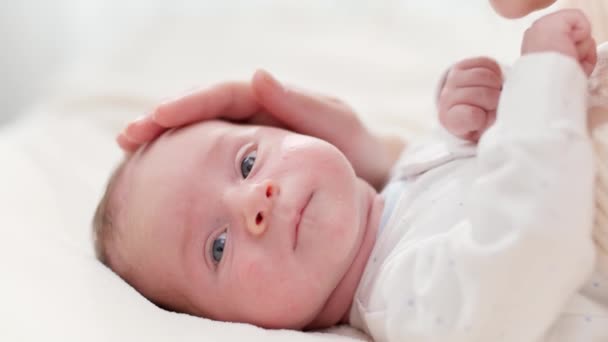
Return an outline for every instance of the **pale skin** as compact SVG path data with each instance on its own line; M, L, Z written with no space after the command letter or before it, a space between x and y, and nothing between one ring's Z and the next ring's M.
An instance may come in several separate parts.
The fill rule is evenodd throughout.
M367 129L349 106L335 98L316 94L284 85L267 72L260 70L255 73L250 82L226 82L184 96L160 105L151 113L129 124L117 138L118 143L126 152L132 152L149 141L153 140L169 128L177 127L204 120L218 118L243 122L281 127L328 141L340 149L351 162L357 174L378 189L382 188L388 176L388 172L405 144L398 138L377 136Z
M438 103L439 111L439 121L450 133L458 137L475 142L479 140L484 131L494 123L496 116L496 110L502 87L503 77L500 67L495 60L485 57L475 57L456 63L450 70L441 91ZM490 0L490 3L497 13L507 18L520 18L534 11L545 8L553 4L557 0Z
M448 73L438 99L439 115L439 121L449 132L458 137L476 142L495 121L503 81L503 77L500 67L496 61L485 57L478 57L464 60L454 65ZM551 51L560 53L578 60L585 73L589 76L593 70L597 61L596 44L591 35L591 27L583 13L577 10L565 10L550 14L535 22L526 32L521 48L522 55L536 52Z
M131 223L134 228L124 234L113 255L117 270L134 283L144 294L193 314L225 321L245 322L272 328L322 328L341 322L348 323L348 313L355 290L374 242L383 201L360 173L369 152L358 154L357 149L349 149L353 135L315 127L316 120L348 120L345 131L383 146L381 140L366 132L352 111L340 102L321 96L286 90L278 82L267 88L267 72L257 72L251 84L227 83L162 105L151 115L127 127L118 139L123 149L132 150L156 138L152 145L135 153L119 187L119 198L130 203L129 215L121 215L119 219ZM594 64L595 47L586 18L579 11L568 10L554 13L538 20L526 33L522 45L522 53L557 52L576 59L585 71ZM232 126L216 121L195 125L157 137L168 128L216 118L253 119L260 110L265 110L275 124L291 120L290 128L315 136L326 135L324 141L273 128ZM488 127L493 105L449 98L450 91L443 91L439 101L441 107L444 102L474 106L484 110L484 126L475 125L459 132L481 134ZM446 81L445 88L471 87L466 75L473 75L460 65ZM224 231L228 232L222 259L214 271L210 246ZM251 150L249 143L256 147L256 160L249 176L238 179L239 166ZM493 82L483 85L473 76L475 87L496 90L499 77L482 77ZM220 139L226 151L209 148ZM301 203L312 194L313 199L303 212ZM482 68L493 69L486 59L479 59ZM300 216L297 243L293 236ZM319 115L306 111L314 108L325 115Z
M337 148L322 140L276 128L251 125L235 125L220 121L207 121L169 132L131 158L117 187L116 195L124 209L117 216L118 226L127 226L109 251L109 259L113 269L149 298L183 312L223 321L245 322L268 328L304 329L325 327L344 322L355 291L376 236L384 201L369 184L356 176L351 164Z

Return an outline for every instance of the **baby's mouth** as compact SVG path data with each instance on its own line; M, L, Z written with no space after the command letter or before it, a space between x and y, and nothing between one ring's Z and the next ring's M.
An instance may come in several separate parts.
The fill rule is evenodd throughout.
M300 233L300 224L307 208L314 194L314 192L313 191L303 203L302 207L300 209L296 214L295 224L294 235L293 249L295 250L297 246L299 233Z

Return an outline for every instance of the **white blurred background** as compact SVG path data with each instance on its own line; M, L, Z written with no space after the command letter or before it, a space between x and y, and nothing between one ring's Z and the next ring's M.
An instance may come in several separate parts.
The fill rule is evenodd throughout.
M509 64L518 56L522 33L537 15L514 22L497 17L485 0L62 0L0 0L0 219L0 269L3 275L0 285L0 341L85 341L161 340L169 336L198 341L201 335L213 341L245 330L248 338L273 336L275 341L292 340L277 333L220 325L160 311L93 259L90 222L110 172L124 156L112 140L126 122L150 110L159 101L187 90L229 79L247 79L260 66L274 73L279 79L341 98L357 110L362 119L379 131L407 136L423 133L435 120L434 93L439 76L456 60L477 55L489 55Z
M156 0L22 0L18 1L0 0L0 40L2 47L0 58L0 123L12 119L52 92L60 81L80 67L79 75L99 75L100 69L114 63L113 73L147 67L146 72L155 71L163 60L144 54L134 57L139 44L146 40L146 53L157 39L159 49L166 53L167 73L159 72L158 83L173 82L170 86L158 87L158 92L176 93L180 89L229 78L245 78L260 66L290 77L295 83L324 88L322 73L314 74L315 67L323 68L324 56L310 56L302 73L292 70L293 63L282 63L280 58L290 58L294 50L311 51L308 45L328 45L325 50L329 58L340 58L348 66L343 70L352 70L352 65L361 62L353 51L369 49L378 44L396 50L411 49L437 51L437 46L443 46L444 56L434 57L434 61L448 65L452 58L479 53L497 55L503 58L514 58L518 53L518 36L533 18L516 21L509 21L496 17L485 0L264 0L184 0L178 1ZM172 43L190 29L199 32L189 32L200 39L189 42L201 53L192 53L205 64L203 76L192 69L192 76L170 75L170 63L182 63L171 54L178 54L187 60L189 53L184 44L177 46ZM379 75L370 78L394 83L396 91L400 91L398 79L407 75ZM236 67L227 70L222 67L213 74L208 73L214 63L226 65L226 58ZM367 59L363 74L375 72ZM403 60L402 64L421 63L425 60ZM385 56L376 56L376 62L381 65ZM302 32L303 28L312 32L309 39ZM426 79L437 75L411 75ZM335 41L341 41L345 47L336 46ZM340 87L328 86L333 92ZM334 68L337 75L344 71ZM127 54L130 62L124 63ZM122 66L116 68L118 59ZM445 25L447 17L451 25Z

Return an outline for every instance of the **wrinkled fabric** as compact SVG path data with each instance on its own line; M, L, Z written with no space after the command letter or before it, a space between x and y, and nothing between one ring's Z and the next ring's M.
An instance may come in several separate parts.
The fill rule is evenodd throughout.
M486 132L477 146L440 134L435 141L410 148L404 153L393 173L395 180L405 180L407 185L383 231L379 236L357 291L350 314L351 324L372 335L375 341L517 341L608 341L608 280L597 271L596 248L593 237L594 191L594 170L593 149L586 122L587 78L575 61L554 52L521 57L506 76L495 125Z

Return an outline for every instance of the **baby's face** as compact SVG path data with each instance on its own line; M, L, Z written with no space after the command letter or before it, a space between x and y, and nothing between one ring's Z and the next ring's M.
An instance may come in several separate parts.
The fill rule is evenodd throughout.
M361 252L366 232L377 227L368 219L377 195L368 184L357 178L348 160L333 146L321 140L274 128L254 126L241 126L218 121L209 121L169 132L131 158L116 192L125 207L117 217L121 228L116 245L110 252L110 260L116 270L148 297L186 312L218 320L252 323L263 327L302 328L311 323L324 309L332 293L345 278L353 262Z

